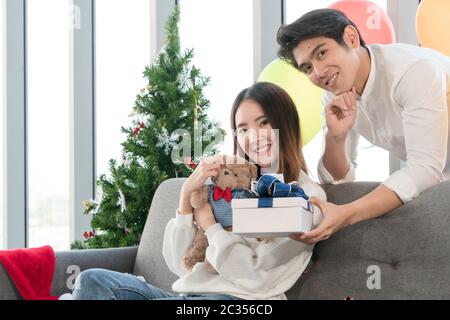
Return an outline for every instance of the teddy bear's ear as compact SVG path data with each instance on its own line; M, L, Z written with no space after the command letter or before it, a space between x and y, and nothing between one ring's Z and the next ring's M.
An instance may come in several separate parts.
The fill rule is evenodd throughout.
M258 178L258 169L256 165L254 164L249 164L249 169L251 176L251 178L256 179Z

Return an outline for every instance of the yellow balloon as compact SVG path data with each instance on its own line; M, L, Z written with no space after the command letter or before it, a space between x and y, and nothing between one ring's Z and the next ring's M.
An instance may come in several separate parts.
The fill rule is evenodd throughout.
M449 17L450 13L450 0L421 0L416 16L416 31L419 42L421 46L431 48L450 56L450 21Z
M321 107L321 99L324 92L322 89L312 84L307 77L292 66L286 62L280 59L276 59L267 66L262 72L258 78L257 82L269 82L277 85L283 88L290 96L296 105L300 120L303 146L311 141L321 129L323 123Z

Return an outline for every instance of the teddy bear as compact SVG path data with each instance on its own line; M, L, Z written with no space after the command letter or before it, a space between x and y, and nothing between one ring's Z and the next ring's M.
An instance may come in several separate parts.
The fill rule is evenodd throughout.
M225 230L231 231L232 221L231 198L252 198L256 196L250 191L252 179L256 179L258 174L257 166L237 156L223 156L223 160L218 175L211 179L213 184L203 186L192 193L190 200L191 206L195 209L200 209L208 203L211 205L215 219L219 223L223 226ZM205 258L206 249L208 246L208 241L203 229L198 226L196 232L192 245L187 251L183 258L183 265L187 270L191 271L195 264L199 262L205 262L206 268L210 273L216 273L215 269Z

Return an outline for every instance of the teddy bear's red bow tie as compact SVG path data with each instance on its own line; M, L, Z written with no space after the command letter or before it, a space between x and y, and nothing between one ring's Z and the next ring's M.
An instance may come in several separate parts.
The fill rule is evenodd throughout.
M225 200L225 201L230 202L232 198L232 192L231 188L227 188L224 190L223 190L216 186L213 190L213 197L214 201L218 201L222 198L226 199Z

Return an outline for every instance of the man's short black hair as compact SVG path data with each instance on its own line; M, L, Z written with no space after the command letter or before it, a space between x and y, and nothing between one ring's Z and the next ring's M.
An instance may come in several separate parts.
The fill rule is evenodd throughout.
M366 47L365 43L361 36L360 32L356 25L341 11L333 9L318 9L306 13L294 22L288 25L284 25L279 28L277 36L277 40L280 47L278 51L278 56L282 59L288 62L297 68L297 63L296 63L293 55L293 51L301 41L317 37L325 37L333 39L342 46L346 46L343 37L345 28L349 25L353 26L357 30L359 37L361 46Z

